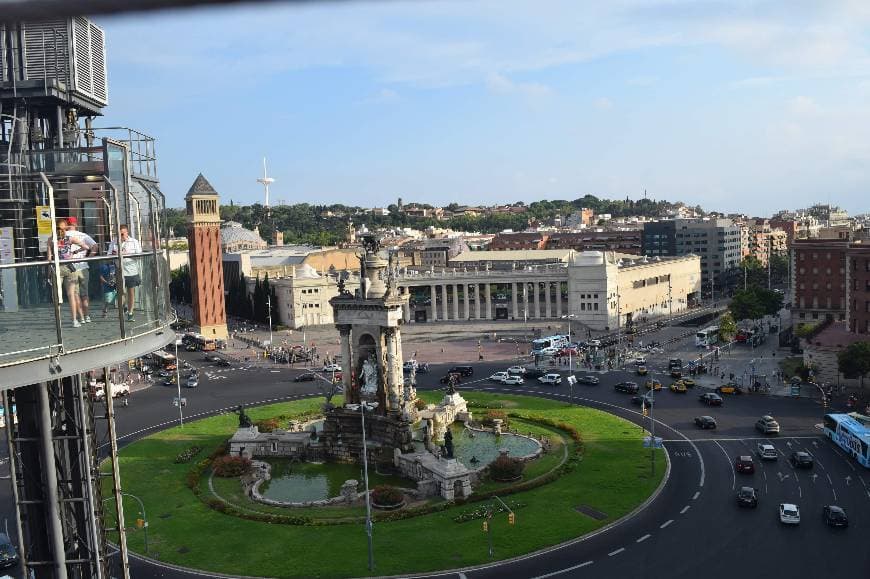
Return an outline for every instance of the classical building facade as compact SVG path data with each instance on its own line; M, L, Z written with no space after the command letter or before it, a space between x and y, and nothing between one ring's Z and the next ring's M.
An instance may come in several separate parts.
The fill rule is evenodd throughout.
M219 206L219 196L203 175L199 174L186 195L186 207L189 226L188 235L189 258L194 320L197 332L206 337L224 339L228 337L223 276Z

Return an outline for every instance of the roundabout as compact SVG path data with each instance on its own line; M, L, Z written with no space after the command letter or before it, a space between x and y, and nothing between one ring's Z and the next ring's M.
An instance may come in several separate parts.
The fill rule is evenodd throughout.
M467 500L447 501L440 498L410 501L403 509L377 512L374 517L374 555L377 575L426 573L443 569L471 567L491 562L483 520L475 514L487 509L498 495L515 513L515 524L511 525L505 512L490 519L494 560L520 557L599 530L633 511L658 489L664 474L664 459L658 449L660 469L650 473L649 450L641 446L642 431L634 424L601 411L538 397L464 392L475 413L498 411L509 416L511 427L527 435L550 441L547 452L527 464L520 481L506 482L483 478ZM221 574L278 577L338 577L367 575L363 508L361 504L293 508L270 506L253 501L243 493L238 478L211 477L208 467L196 468L234 432L235 414L225 413L157 432L125 446L120 457L125 489L151 506L148 530L149 552L144 554L144 532L127 532L130 548L155 562ZM253 407L246 410L253 421L315 412L323 400L318 398ZM193 446L204 449L188 462L175 462ZM421 392L423 399L436 400L441 393ZM395 485L396 477L383 477ZM135 513L133 503L124 506Z

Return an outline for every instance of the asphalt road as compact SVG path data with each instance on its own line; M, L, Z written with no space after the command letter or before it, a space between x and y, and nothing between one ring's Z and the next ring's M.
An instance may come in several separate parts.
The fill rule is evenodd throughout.
M788 577L870 577L870 549L866 548L870 519L870 472L858 465L821 436L818 425L823 410L814 402L756 395L727 397L723 407L709 408L698 402L698 392L691 390L686 395L663 391L655 396L656 434L664 438L671 465L671 478L659 496L642 512L609 530L541 554L462 572L467 577L573 577L708 578L780 576ZM202 368L199 388L182 392L189 402L184 413L190 419L232 409L240 403L255 404L316 393L316 384L291 382L303 370L221 369L204 362L200 354L184 355ZM121 445L178 420L177 409L170 404L176 389L157 385L132 394L130 406L117 408L117 424ZM627 395L615 392L612 384L625 380L643 381L627 372L602 373L598 386L576 385L573 402L599 408L649 426ZM492 372L505 369L504 363L476 363L474 377L465 381L460 388L534 395L570 400L569 386L537 386L532 380L521 386L502 386L486 379ZM773 444L780 454L778 461L762 462L757 459L754 475L735 474L733 464L737 455L750 454L761 440ZM828 529L821 521L821 509L824 504L839 504L850 514L850 528L844 531ZM205 576L152 566L133 559L133 576L185 578ZM770 413L780 421L783 431L780 436L760 438L752 425L760 415ZM795 502L802 510L801 525L789 528L778 522L777 509L779 502ZM759 490L760 503L757 509L739 509L733 500L736 489L746 484ZM805 471L793 470L786 458L794 450L809 450L816 458L815 468ZM419 389L442 388L438 381L449 366L433 364L431 374L417 376ZM12 517L11 494L8 484L0 484L0 517ZM693 417L704 414L717 418L718 430L696 430ZM9 473L0 459L0 475ZM658 376L666 387L671 381L665 376ZM461 576L456 571L439 576Z

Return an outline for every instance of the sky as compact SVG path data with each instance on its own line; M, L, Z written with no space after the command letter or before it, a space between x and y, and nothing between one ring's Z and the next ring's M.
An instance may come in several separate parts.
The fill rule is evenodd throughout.
M852 213L870 212L870 3L865 0L775 0L441 1L408 1L249 5L97 18L107 33L110 99L104 124L134 127L157 138L158 168L168 206L177 206L200 171L229 204L263 203L262 158L268 157L272 202L382 206L397 202L488 204L595 196L679 200L711 210L763 215L820 202L838 204Z

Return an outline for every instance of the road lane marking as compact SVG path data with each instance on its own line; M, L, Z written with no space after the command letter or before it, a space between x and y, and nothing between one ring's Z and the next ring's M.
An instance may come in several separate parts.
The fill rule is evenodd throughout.
M611 557L621 553L625 551L626 549L623 547L609 553L608 554L609 557Z
M726 462L731 466L731 461L730 457L727 452L721 444L716 440L716 444L724 454L726 458ZM730 468L732 479L732 490L735 490L736 486L736 478L735 469L733 466Z
M663 529L665 528L674 522L672 519L671 519L660 525L660 528Z
M567 568L556 571L546 574L535 577L532 579L544 579L579 569L593 564L593 561L586 561L586 562Z
M684 509L681 509L680 514L684 514L691 508L689 507L691 506L687 505L682 508Z
M652 536L649 534L647 534L641 537L636 540L636 543L640 543L646 540Z
M696 491L691 499L696 501L700 494L700 491Z

